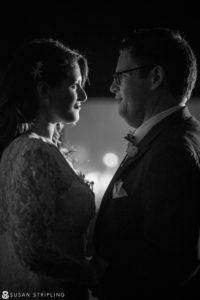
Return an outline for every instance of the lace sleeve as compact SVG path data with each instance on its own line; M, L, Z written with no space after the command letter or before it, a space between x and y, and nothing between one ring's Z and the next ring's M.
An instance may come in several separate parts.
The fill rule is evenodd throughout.
M54 156L44 148L40 147L41 148L28 150L16 160L13 170L12 189L10 197L10 207L9 212L10 216L11 232L14 247L17 255L22 263L33 271L37 273L71 281L76 280L83 282L87 282L91 280L91 269L85 261L79 261L69 256L64 256L60 254L53 241L55 221L56 205L56 169L57 167Z

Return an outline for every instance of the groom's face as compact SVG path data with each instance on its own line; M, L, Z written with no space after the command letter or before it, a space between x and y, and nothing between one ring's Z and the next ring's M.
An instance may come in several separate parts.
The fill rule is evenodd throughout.
M112 84L110 88L111 92L115 94L115 98L118 102L118 109L119 113L125 120L129 125L133 127L137 127L141 125L144 120L145 116L146 108L146 104L148 100L148 91L149 87L147 79L143 78L140 73L140 69L134 70L129 72L119 73L118 80L114 79ZM116 72L121 72L140 67L141 65L136 62L132 57L129 50L124 50L120 52L116 68Z

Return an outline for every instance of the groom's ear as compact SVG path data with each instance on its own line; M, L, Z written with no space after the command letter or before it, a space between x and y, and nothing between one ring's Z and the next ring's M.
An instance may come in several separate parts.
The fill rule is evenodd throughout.
M151 78L150 76L151 84L151 90L155 90L163 83L165 76L165 72L162 66L158 65L156 66L151 70L150 74Z

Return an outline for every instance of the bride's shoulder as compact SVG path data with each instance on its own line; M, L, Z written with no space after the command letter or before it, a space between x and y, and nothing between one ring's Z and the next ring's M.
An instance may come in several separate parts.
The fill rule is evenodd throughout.
M48 144L43 141L40 139L35 138L27 134L18 137L13 140L7 147L4 151L2 157L2 161L15 160L15 161L23 159L28 159L32 157L36 156L40 157L45 155L47 159L47 157L52 156L52 152Z

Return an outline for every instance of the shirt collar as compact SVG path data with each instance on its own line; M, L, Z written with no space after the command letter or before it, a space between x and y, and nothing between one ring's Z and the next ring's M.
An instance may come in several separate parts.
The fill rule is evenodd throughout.
M150 129L162 120L173 113L181 109L184 106L174 106L157 114L150 118L146 121L140 126L136 129L134 133L134 137L136 138L137 143L139 143L150 130Z

